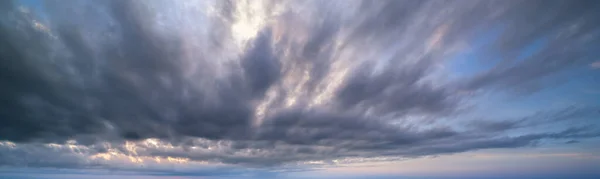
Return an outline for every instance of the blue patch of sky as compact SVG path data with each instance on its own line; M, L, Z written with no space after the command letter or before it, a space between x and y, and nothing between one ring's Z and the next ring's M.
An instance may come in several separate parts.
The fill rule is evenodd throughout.
M521 61L531 57L535 54L539 52L544 48L547 43L547 38L540 38L535 40L523 49L516 59L517 61Z
M489 46L500 37L504 29L502 26L497 26L497 27L489 29L485 31L480 31L469 45L469 49L457 55L450 60L448 65L452 72L453 78L459 78L468 77L492 68L496 64L487 62L495 62L499 61L498 58L493 57L485 54L490 51L485 47ZM480 60L486 57L486 60Z
M449 61L449 66L455 78L460 78L469 77L493 68L501 61L508 59L503 59L500 54L496 54L490 49L494 44L494 43L502 34L505 30L501 25L496 27L479 33L470 44L470 49L464 52L459 54ZM548 39L544 38L539 38L528 45L513 59L509 60L516 63L524 61L540 51L545 45Z
M538 91L530 94L521 95L517 95L509 93L493 93L476 99L477 104L474 111L471 115L475 117L483 117L489 120L501 121L506 120L517 120L527 116L531 116L538 112L550 112L563 109L572 106L584 108L585 114L554 123L539 126L535 128L528 128L512 132L511 135L520 135L530 133L533 131L538 132L555 132L564 130L566 126L572 126L565 124L588 125L600 125L600 99L600 95L596 94L589 94L584 90L598 85L589 82L595 78L589 74L589 70L585 71L573 70L566 73L566 77L575 79L561 81L559 84L546 86ZM545 119L535 119L539 121Z
M44 7L44 1L42 0L19 0L15 2L19 3L17 4L19 5L27 8L28 9L38 17L40 21L47 22L48 18Z
M563 71L550 74L541 80L533 83L539 82L539 88L530 93L515 95L514 91L494 91L478 97L473 100L476 104L474 112L472 114L461 116L468 118L478 118L483 117L492 120L497 120L518 119L528 115L532 115L540 111L547 111L559 109L572 105L591 107L591 108L600 106L600 85L600 78L598 75L600 70L593 70L587 66L577 66ZM454 80L468 79L493 68L497 65L499 61L504 60L501 56L508 57L512 57L510 55L496 54L490 49L494 43L502 35L504 28L500 25L493 28L487 29L479 32L470 44L471 49L459 54L449 61L448 65ZM535 55L541 51L547 43L548 39L543 37L535 40L516 53L513 59L509 59L511 65L535 58ZM595 116L586 116L585 122L593 122ZM558 130L561 126L557 126L545 128L549 130ZM516 132L516 135L525 133L528 131Z
M512 100L502 100L509 96L504 95L488 98L488 100L494 101L501 100L504 105L495 107L510 108L510 107L525 108L530 108L536 106L545 106L568 103L578 103L588 105L600 105L600 100L594 100L590 98L590 94L597 94L594 92L600 92L600 84L597 72L585 67L577 67L564 72L551 74L545 79L551 83L555 82L559 80L558 84L540 84L541 88L536 92L525 95L521 95L517 98ZM476 36L471 44L471 49L463 53L457 55L454 59L450 60L450 65L451 72L456 79L469 78L494 67L501 58L498 54L494 54L485 47L491 46L501 35L504 28L500 25L496 27L482 31ZM532 42L523 49L520 52L512 62L518 63L533 57L534 55L542 50L547 42L548 38L539 38Z

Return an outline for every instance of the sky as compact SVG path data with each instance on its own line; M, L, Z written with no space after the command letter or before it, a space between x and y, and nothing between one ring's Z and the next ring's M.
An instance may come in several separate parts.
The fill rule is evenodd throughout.
M0 179L64 179L129 178L133 179L308 178L505 179L541 179L600 178L600 62L600 3L584 0L329 0L286 1L268 0L103 0L0 0Z

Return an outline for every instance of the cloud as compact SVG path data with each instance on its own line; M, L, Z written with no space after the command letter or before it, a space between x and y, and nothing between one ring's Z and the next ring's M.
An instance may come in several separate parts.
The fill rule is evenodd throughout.
M578 121L584 121L592 117L597 115L597 110L595 107L591 107L578 105L572 105L572 106L550 109L542 111L538 111L532 114L513 119L503 118L494 118L491 116L481 116L477 118L489 118L491 119L477 120L469 120L464 126L468 126L474 130L480 130L488 132L505 132L508 130L527 128L564 122L571 123Z
M590 64L590 66L591 68L596 69L600 68L600 62L596 61L598 62L594 62Z
M597 26L586 22L594 20L595 10L577 2L569 3L551 17L541 13L529 13L537 7L552 11L552 3L529 1L522 4L504 1L470 3L455 1L445 4L438 1L390 1L274 2L266 1L230 2L210 1L187 4L162 1L115 1L86 1L58 6L48 1L46 12L27 12L15 7L2 12L0 37L7 42L0 45L0 67L0 109L0 141L0 165L68 168L89 167L124 168L140 165L162 168L181 163L257 166L320 165L388 158L409 158L491 148L511 148L531 146L544 139L575 140L599 136L593 129L569 125L559 130L512 135L503 131L536 126L527 119L494 123L476 121L464 126L446 123L440 118L465 114L465 103L473 99L458 92L466 90L489 92L525 87L556 74L587 63L586 47L592 43L586 39L597 34ZM448 79L449 73L440 68L463 44L472 41L478 29L484 29L492 23L504 24L505 28L497 43L485 50L494 55L507 55L505 62L485 72L460 80ZM520 61L512 55L539 38L549 39L540 52ZM550 113L555 117L541 116L551 123L574 116L567 110ZM43 13L47 20L42 31L36 13ZM530 20L520 16L536 19L531 27L523 24Z
M576 140L570 140L564 143L569 144L576 144L581 142L577 140Z

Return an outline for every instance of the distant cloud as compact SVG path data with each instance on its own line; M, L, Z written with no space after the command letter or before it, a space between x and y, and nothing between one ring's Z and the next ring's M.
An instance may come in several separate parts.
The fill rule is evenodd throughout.
M580 141L576 140L570 140L564 143L569 144L573 144L580 143Z
M590 66L591 68L596 69L600 69L600 61L597 61L590 64Z
M591 94L600 94L600 90L592 89L584 89L582 90L584 93Z

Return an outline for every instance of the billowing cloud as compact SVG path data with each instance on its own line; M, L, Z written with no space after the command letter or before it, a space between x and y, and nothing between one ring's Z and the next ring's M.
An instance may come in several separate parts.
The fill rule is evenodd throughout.
M598 8L583 1L449 1L268 1L160 1L114 0L108 1L46 2L44 11L20 8L15 4L2 6L0 37L5 43L0 43L0 109L0 141L0 165L69 168L103 167L124 168L141 165L161 167L180 163L258 166L325 165L383 159L410 158L492 148L512 148L533 146L542 140L579 140L600 136L597 128L571 124L554 130L519 133L507 132L596 114L588 108L568 108L514 120L487 121L463 118L472 109L467 105L479 94L532 87L545 88L549 79L574 68L588 65L592 60L589 54L598 42ZM480 63L495 63L493 59L503 59L491 68L475 75L456 79L450 78L452 70L445 68L459 51L467 50L478 34L491 30L489 26L503 29L495 41L484 50L489 56ZM521 57L521 51L540 39L545 43L532 55ZM553 12L552 17L533 9ZM464 95L463 91L477 91L472 95Z

